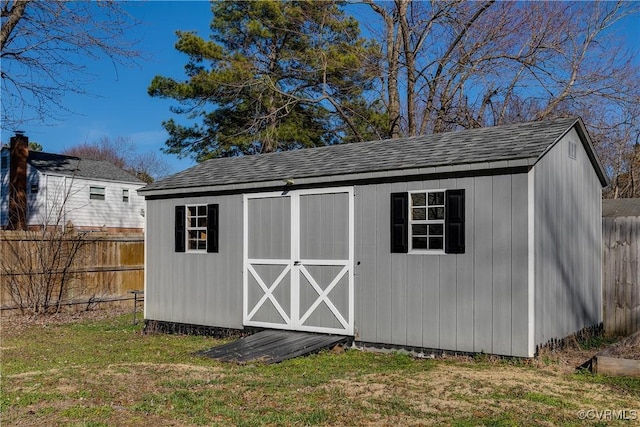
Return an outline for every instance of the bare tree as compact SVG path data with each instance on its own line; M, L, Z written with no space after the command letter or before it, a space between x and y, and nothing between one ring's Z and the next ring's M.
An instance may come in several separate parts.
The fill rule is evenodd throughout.
M57 312L78 291L75 287L77 275L74 268L84 264L82 248L88 243L87 234L75 230L72 224L65 224L66 211L65 207L72 193L72 185L65 189L60 187L52 199L48 201L49 208L43 216L41 225L24 230L12 231L0 231L0 278L0 289L3 299L8 298L24 314L43 314ZM28 210L26 203L21 209Z
M105 136L93 143L84 143L64 150L62 154L97 160L104 160L109 162L120 168L129 172L143 181L148 183L161 178L170 173L170 167L168 163L154 152L137 153L134 142L129 137L117 137L113 139Z
M362 0L382 18L384 33L377 35L386 51L384 70L387 87L383 88L392 126L400 126L399 134L412 135L538 119L569 113L582 115L596 107L602 112L613 109L625 111L637 104L640 91L640 72L632 61L637 53L623 49L612 29L624 16L639 13L639 3L611 2L481 2L451 1L412 2L408 0L396 0L392 3Z
M134 49L134 43L129 40L131 29L136 23L119 2L111 0L96 2L53 0L47 1L25 0L0 0L0 13L2 24L0 31L0 58L2 62L2 115L3 127L16 127L28 120L45 121L58 117L68 111L63 101L66 93L86 94L85 87L93 79L86 65L87 59L96 60L108 58L116 70L118 65L130 65L141 54Z

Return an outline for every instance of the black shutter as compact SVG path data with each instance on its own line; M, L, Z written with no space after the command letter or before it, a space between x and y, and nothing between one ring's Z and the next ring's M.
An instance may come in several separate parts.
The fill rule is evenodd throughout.
M391 253L408 253L408 193L404 192L405 193L391 193Z
M175 252L185 252L186 240L185 231L186 233L185 220L186 217L185 212L185 206L175 206Z
M446 197L445 242L445 253L465 253L465 189L459 189L457 190L446 190Z
M207 252L212 253L219 253L219 204L209 204L207 207Z

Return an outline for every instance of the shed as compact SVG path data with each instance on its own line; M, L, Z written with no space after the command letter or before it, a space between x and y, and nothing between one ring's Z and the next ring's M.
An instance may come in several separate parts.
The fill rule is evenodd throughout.
M601 271L601 190L608 182L581 118L560 119L415 137L338 145L233 158L213 159L140 189L147 202L145 320L172 330L190 325L224 329L271 328L348 335L364 345L486 353L530 357L547 341L563 337L602 322Z

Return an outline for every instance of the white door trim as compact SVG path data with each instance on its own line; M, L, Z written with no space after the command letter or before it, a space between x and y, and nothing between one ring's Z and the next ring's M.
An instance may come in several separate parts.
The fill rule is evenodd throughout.
M333 188L294 190L283 192L269 192L243 195L243 325L254 326L348 335L354 334L354 211L354 187L337 187ZM300 196L322 194L336 194L345 192L348 196L348 259L332 260L300 259ZM248 203L250 199L276 198L290 197L291 231L290 259L257 259L248 257L249 243L249 214ZM323 301L342 326L337 328L303 325ZM304 265L317 266L332 266L343 267L324 291ZM341 313L330 299L328 295L346 275L348 279L348 290L347 313ZM287 274L291 276L291 305L288 317L285 310L272 294ZM266 300L271 301L283 320L282 324L251 320ZM319 296L305 312L300 314L300 280L302 274ZM281 265L285 268L274 282L268 285L259 277L252 264L271 265ZM264 293L256 305L249 308L248 294L249 274L254 278Z

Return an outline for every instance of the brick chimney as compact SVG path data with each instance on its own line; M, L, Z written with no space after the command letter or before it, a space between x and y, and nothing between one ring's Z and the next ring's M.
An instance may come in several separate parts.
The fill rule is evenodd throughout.
M10 138L10 170L9 193L9 208L8 229L13 230L26 230L27 226L27 193L27 159L29 151L28 148L28 138L22 131L16 131L16 135Z

